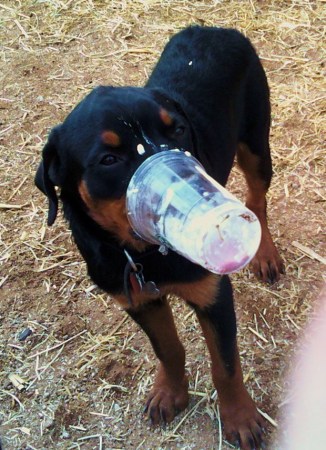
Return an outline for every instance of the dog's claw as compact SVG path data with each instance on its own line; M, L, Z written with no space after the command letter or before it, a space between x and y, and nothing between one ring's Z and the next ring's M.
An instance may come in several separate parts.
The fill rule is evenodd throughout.
M280 280L280 275L285 273L284 265L282 260L274 244L270 235L268 229L263 235L261 243L259 248L255 256L251 262L252 269L256 277L262 281L270 284L274 284L276 282Z
M263 428L265 424L264 420L257 410L254 403L249 396L246 395L243 399L243 403L239 408L235 407L234 401L232 399L226 404L220 406L221 417L224 425L224 429L227 440L232 444L238 444L241 450L256 450L260 449L263 441Z
M160 415L163 426L164 427L166 427L167 423L167 421L166 412L164 410L160 409Z
M231 433L228 439L227 440L231 445L236 446L240 448L240 444L241 445L239 433ZM224 427L222 423L222 425L222 430Z
M188 403L188 383L186 375L178 387L174 386L172 388L169 384L161 383L162 384L157 383L152 390L147 401L143 412L148 415L152 424L157 426L160 422L164 426L173 420L177 413L185 409Z
M155 416L155 411L152 409L149 410L149 415L150 421L152 425L156 425L157 423Z
M254 440L252 437L248 437L248 441L251 448L251 450L256 450L256 448Z

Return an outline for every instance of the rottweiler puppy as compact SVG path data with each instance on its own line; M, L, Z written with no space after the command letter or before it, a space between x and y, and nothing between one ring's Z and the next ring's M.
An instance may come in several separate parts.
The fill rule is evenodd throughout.
M43 151L43 158L36 175L36 185L49 199L48 225L52 225L57 215L58 199L55 187L59 187L62 207L77 246L87 264L89 275L98 286L114 297L146 333L159 360L158 372L145 408L153 424L172 421L176 414L186 408L188 403L188 383L185 371L185 352L177 334L167 296L173 294L184 300L195 310L206 339L212 362L212 379L217 390L226 439L239 444L243 450L258 448L262 442L263 421L244 386L236 339L236 321L230 277L215 275L172 251L162 255L158 247L141 240L130 227L126 214L125 197L128 184L135 171L145 159L157 152L177 148L191 153L203 164L209 174L222 184L226 183L236 155L248 185L246 204L259 218L262 228L262 242L252 265L254 273L265 282L274 283L283 271L283 265L267 227L265 196L271 182L272 168L269 144L270 114L269 90L264 71L255 50L246 38L236 30L194 26L177 33L167 44L145 87L124 87L98 86L78 104L63 122L52 130ZM139 266L142 270L143 283L136 277Z

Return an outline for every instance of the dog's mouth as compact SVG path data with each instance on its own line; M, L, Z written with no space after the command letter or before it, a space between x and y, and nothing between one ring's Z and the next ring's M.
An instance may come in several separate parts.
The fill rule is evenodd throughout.
M138 235L136 231L132 229L132 226L131 228L130 226L129 231L131 238L137 241L143 241L144 243L144 240Z

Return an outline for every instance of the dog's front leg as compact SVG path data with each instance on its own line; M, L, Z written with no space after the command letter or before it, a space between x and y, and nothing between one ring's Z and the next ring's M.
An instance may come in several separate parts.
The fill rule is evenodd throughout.
M283 262L276 248L269 230L267 220L267 208L266 195L271 181L272 173L272 169L270 153L268 141L264 140L260 137L261 141L260 146L254 145L250 146L242 143L238 147L237 156L239 165L245 175L248 188L246 199L246 206L256 214L261 224L262 234L261 242L258 250L255 256L251 262L251 266L256 276L263 281L272 284L280 279L280 274L284 274L285 270ZM255 150L256 154L251 150Z
M185 351L178 337L173 318L171 309L165 297L161 299L153 301L144 305L137 309L128 309L127 312L140 326L145 332L150 340L156 355L160 361L158 372L154 384L147 401L145 409L153 424L168 423L172 421L177 413L186 408L188 404L188 382L185 373Z
M264 422L257 410L254 402L249 395L244 385L236 339L236 319L234 309L231 283L228 276L223 276L220 281L219 290L214 303L204 306L202 302L198 305L191 303L196 312L202 328L212 360L212 374L213 382L217 390L220 404L220 413L226 437L231 442L239 443L241 450L247 450L258 449L262 442L262 430Z

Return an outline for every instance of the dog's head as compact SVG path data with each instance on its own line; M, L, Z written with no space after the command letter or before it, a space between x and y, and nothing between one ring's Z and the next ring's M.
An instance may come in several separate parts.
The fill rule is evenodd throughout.
M72 199L86 209L89 216L103 228L117 235L121 241L131 242L132 238L125 211L125 195L130 179L135 171L145 159L157 152L168 149L176 148L193 151L193 141L189 122L179 105L157 90L145 88L128 88L98 87L91 92L68 116L64 122L53 129L43 150L43 158L36 175L35 181L38 188L48 197L49 203L48 224L52 225L56 219L58 204L56 186L60 187L62 199Z

